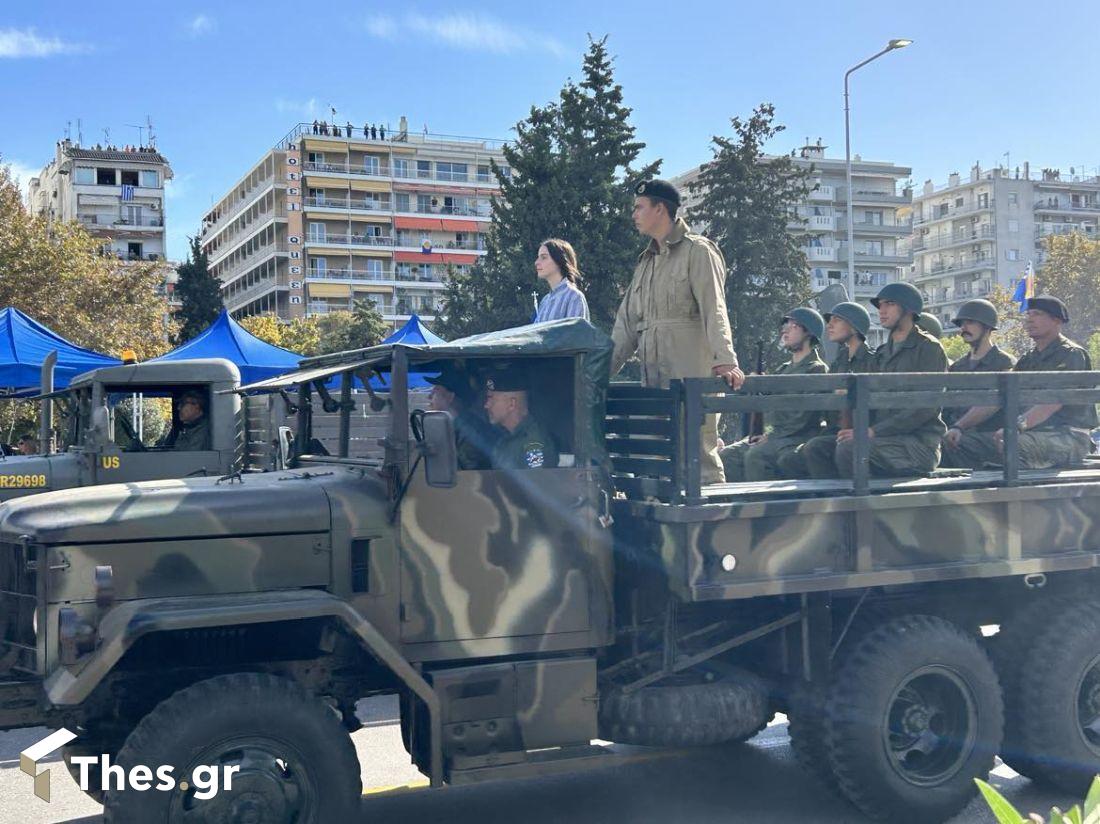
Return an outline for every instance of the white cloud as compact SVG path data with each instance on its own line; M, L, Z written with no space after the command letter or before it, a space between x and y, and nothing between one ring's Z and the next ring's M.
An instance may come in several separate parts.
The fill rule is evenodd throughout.
M18 58L35 57L40 58L63 54L79 53L89 51L87 46L66 42L56 37L42 37L32 29L1 28L0 33L0 58Z
M304 101L296 101L279 98L275 100L275 108L278 112L298 115L307 118L314 118L320 111L316 98L311 98Z
M507 54L523 51L543 51L559 57L568 54L565 46L555 38L516 27L485 14L476 12L458 12L439 15L408 14L400 21L385 16L373 17L367 22L367 32L376 38L393 40L402 34L405 39L424 39L457 49Z
M0 165L9 167L10 173L14 182L18 185L19 189L25 201L29 190L29 182L32 177L36 177L42 172L42 166L34 167L16 160L11 160L4 158L0 158Z
M217 27L216 21L208 15L200 13L188 23L187 29L191 36L198 37L214 32Z

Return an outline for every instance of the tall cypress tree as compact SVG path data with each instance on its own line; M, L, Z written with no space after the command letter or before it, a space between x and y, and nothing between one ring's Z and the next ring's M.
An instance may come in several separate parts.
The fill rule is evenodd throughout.
M637 170L631 167L646 144L636 140L620 85L615 83L605 38L590 41L580 83L566 82L557 102L533 109L526 120L516 125L517 139L503 150L511 175L505 178L494 165L502 195L495 201L485 257L468 275L455 277L448 286L441 332L450 337L528 323L534 312L533 292L546 293L536 278L533 265L540 241L557 236L569 241L577 251L592 322L609 330L622 293L631 276L637 256L644 245L629 220L633 199L632 183L657 171L658 162Z
M176 344L186 342L200 333L215 320L223 309L219 280L210 273L208 266L208 258L197 237L189 238L190 250L187 262L177 268L178 280L174 290L182 303L177 315L180 326Z
M785 128L774 123L774 106L765 103L755 109L748 121L732 118L733 137L713 137L713 160L703 166L699 177L688 187L700 200L688 213L689 223L699 226L720 249L728 267L726 295L735 348L742 364L755 364L755 343L774 341L784 312L805 302L811 294L806 260L796 237L786 229L793 211L808 196L810 170L799 168L790 157L764 158L763 145ZM777 362L781 354L773 347L765 348L771 362Z

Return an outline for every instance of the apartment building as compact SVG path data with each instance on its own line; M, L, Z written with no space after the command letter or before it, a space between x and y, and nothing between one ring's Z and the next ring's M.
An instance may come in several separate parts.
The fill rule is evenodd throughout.
M55 156L29 184L28 202L32 214L44 216L51 221L79 221L95 236L103 239L105 249L124 260L161 261L165 259L166 249L164 185L173 175L167 159L153 146L122 147L100 146L85 148L66 139L57 143Z
M987 296L997 285L1012 291L1031 260L1040 274L1045 254L1044 243L1047 236L1075 232L1097 239L1100 216L1100 177L1070 169L1068 173L1050 168L1033 173L1028 163L1012 172L1002 167L984 170L976 163L965 180L957 172L950 175L946 184L938 186L927 180L913 203L913 263L906 276L923 292L929 309L948 324L960 304L971 298Z
M852 164L852 203L854 211L854 250L856 291L855 299L867 305L874 319L877 315L868 302L886 283L896 281L913 260L907 243L911 228L908 215L912 202L911 190L905 186L912 169L887 162L866 161L855 155ZM848 190L845 159L825 157L826 146L819 140L802 146L794 160L795 165L811 172L810 181L811 190L805 202L798 205L788 224L788 231L799 238L808 263L811 287L819 292L835 280L847 285L848 245ZM696 168L675 178L673 182L680 187L689 206L696 198L687 191L687 184L697 179L700 169ZM868 340L875 346L884 340L884 331L875 323Z
M221 279L224 303L236 318L268 312L287 319L350 309L356 299L373 299L386 320L398 326L415 313L430 322L437 316L449 272L462 272L485 253L483 237L490 224L492 199L499 191L490 161L503 165L502 142L409 132L404 117L394 133L323 124L299 124L230 189L204 217L201 238L213 272Z

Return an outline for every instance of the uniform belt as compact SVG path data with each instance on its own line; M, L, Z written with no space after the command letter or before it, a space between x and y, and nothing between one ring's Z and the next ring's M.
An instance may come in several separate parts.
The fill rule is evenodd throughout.
M638 324L636 328L637 333L639 333L653 329L673 327L697 327L701 324L699 319L663 319Z

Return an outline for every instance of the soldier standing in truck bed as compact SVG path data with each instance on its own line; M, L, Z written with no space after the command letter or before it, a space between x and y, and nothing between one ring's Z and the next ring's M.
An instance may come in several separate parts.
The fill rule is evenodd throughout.
M637 230L652 240L640 256L632 280L620 304L612 333L614 348L610 375L614 375L635 352L641 361L642 385L667 388L672 378L720 376L735 390L745 381L734 351L725 298L726 263L716 245L706 238L691 231L684 219L676 217L681 201L679 191L665 180L649 180L636 185L633 218ZM718 452L718 415L708 415L702 429L702 483L722 483L724 475Z
M774 480L784 476L782 469L783 459L808 440L822 432L825 418L824 413L812 411L777 411L765 416L769 430L766 434L750 436L723 448L720 452L727 482ZM793 356L775 371L775 375L824 374L829 370L819 356L817 346L824 333L824 320L816 310L806 307L800 307L793 310L782 319L782 344Z
M944 414L948 429L943 441L943 466L948 467L979 469L989 463L1000 463L1001 457L990 434L1003 427L1003 413L998 406L988 407L976 406L965 410L947 409ZM955 373L978 373L1012 371L1016 359L1002 350L992 341L992 334L997 329L999 320L996 308L988 300L974 299L961 305L952 322L960 328L960 337L971 347L968 353L951 364L948 371Z

